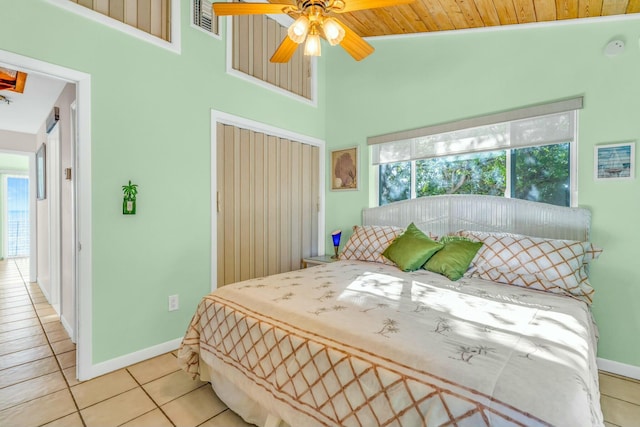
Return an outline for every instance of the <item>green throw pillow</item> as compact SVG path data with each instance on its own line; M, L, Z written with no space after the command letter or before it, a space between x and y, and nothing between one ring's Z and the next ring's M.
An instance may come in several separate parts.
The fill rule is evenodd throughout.
M395 263L402 271L414 271L420 269L425 262L437 252L445 246L433 240L427 236L412 223L411 223L402 235L398 236L385 250L382 255Z
M482 242L474 242L461 237L451 236L444 236L439 242L444 243L444 247L428 260L424 265L424 269L440 274L444 275L453 281L460 279L467 270L475 255L483 244Z

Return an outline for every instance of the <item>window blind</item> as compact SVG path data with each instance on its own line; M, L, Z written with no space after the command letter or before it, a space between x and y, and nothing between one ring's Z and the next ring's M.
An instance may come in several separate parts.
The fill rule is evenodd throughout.
M69 0L73 2L131 26L167 41L171 42L171 0Z
M271 18L267 15L243 15L232 17L233 27L232 43L233 47L232 68L243 73L304 98L311 100L312 94L313 71L310 56L303 55L302 49L297 49L290 61L286 63L273 63L269 60L287 34L288 28L275 19Z
M486 151L500 150L573 141L575 136L576 109L582 108L583 97L484 116L407 131L368 138L368 144L372 146L372 163L376 165L380 164Z

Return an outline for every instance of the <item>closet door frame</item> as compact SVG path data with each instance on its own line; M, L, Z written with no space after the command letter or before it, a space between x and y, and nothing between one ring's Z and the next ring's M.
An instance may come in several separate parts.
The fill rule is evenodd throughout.
M218 211L217 172L217 139L218 135L217 128L218 124L228 125L298 142L319 147L318 190L319 199L318 214L318 234L317 238L319 254L325 254L325 192L326 146L325 141L310 136L297 133L275 127L259 122L211 109L211 240L211 291L217 289L218 257L218 238L217 221Z

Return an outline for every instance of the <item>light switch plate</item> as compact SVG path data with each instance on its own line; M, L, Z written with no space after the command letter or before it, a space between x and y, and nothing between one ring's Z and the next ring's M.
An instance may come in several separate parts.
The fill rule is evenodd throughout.
M170 297L169 295L168 310L170 311L174 311L179 309L179 296L177 295L171 295Z

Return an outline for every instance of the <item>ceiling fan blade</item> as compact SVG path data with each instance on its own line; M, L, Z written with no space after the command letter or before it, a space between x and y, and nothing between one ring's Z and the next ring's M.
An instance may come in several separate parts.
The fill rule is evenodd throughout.
M351 12L359 10L368 9L379 8L411 3L416 0L344 0L344 7L342 8L337 7L333 9L332 8L332 12L339 13L344 13ZM339 3L338 1L333 3Z
M271 62L278 63L285 63L289 61L295 52L299 45L292 40L288 35L283 40L278 48L270 59Z
M266 14L271 14L286 13L285 10L294 8L291 4L281 3L234 3L220 2L218 3L212 3L213 9L216 16L241 15Z
M345 31L345 36L340 44L357 62L365 58L375 51L374 47L372 46L342 22L336 20Z

